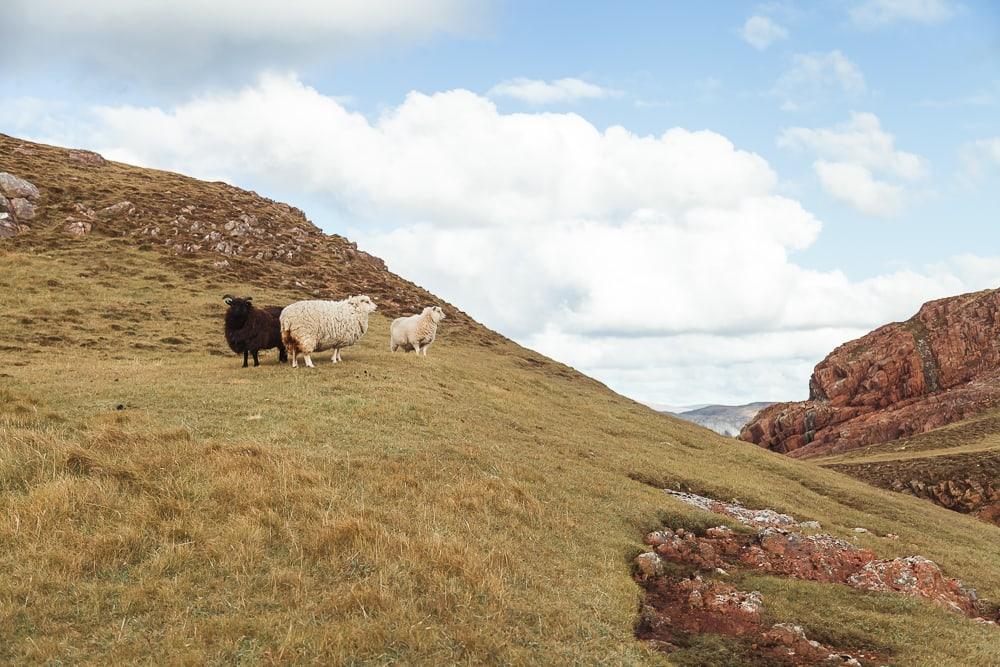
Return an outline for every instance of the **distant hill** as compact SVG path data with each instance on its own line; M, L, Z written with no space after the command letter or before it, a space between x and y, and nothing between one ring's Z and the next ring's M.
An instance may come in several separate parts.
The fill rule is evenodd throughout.
M744 425L752 419L761 410L773 404L772 402L754 402L748 404L735 406L721 405L709 405L681 411L666 411L688 421L698 424L727 437L738 437Z

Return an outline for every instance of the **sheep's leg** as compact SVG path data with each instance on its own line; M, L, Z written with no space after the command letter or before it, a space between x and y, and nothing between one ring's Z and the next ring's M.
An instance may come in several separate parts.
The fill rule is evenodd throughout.
M310 368L314 368L314 365L311 359L311 358L310 354L306 353L303 354L305 360L306 366Z
M252 353L253 358L254 362L254 367L259 367L260 363L259 364L258 351L256 350L255 349Z
M279 346L279 363L287 362L288 360L287 349L283 346Z
M342 360L341 352L340 348L336 348L336 354L337 362L341 362Z
M414 348L416 356L420 356L421 348L420 344L418 343L414 343Z
M338 348L334 348L331 357L331 363L335 364L339 361L339 357L338 354L339 350Z
M423 346L422 350L422 354L425 358L427 355L427 351L429 347L429 344L427 344Z
M248 365L248 357L249 353L245 350L243 354L243 363L242 367L247 369Z
M297 368L297 356L298 356L297 352L298 351L293 348L291 351L291 367L293 368Z

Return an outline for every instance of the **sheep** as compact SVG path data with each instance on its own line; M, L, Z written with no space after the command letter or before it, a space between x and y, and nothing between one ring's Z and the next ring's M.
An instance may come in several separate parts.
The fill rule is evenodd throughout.
M291 354L291 367L297 369L297 355L302 352L307 367L314 367L310 355L314 352L333 348L332 363L337 363L342 360L340 350L355 343L367 332L369 316L378 307L367 295L359 295L340 301L309 300L296 302L285 307L280 316L282 342Z
M429 306L424 308L421 314L398 318L391 323L390 330L390 343L389 348L392 353L401 348L405 351L414 350L416 354L426 356L428 347L435 340L438 323L447 317L439 306Z
M279 363L287 361L287 353L281 341L279 318L283 308L279 306L255 307L250 296L239 298L228 294L224 296L224 301L229 307L225 315L225 337L231 349L237 354L243 353L243 368L248 367L248 356L252 354L255 367L259 366L258 351L277 347L279 351Z

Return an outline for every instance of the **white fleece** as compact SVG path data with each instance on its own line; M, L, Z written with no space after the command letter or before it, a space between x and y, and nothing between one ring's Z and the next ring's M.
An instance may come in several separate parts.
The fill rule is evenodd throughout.
M339 361L339 349L355 344L367 331L369 316L377 307L367 296L353 296L346 300L340 301L308 300L296 302L285 307L281 313L280 320L283 341L290 354L302 353L306 358L307 365L312 365L309 357L311 353L334 348L333 362Z
M391 323L390 330L390 351L394 352L401 348L405 351L413 350L426 356L427 347L435 340L438 323L446 317L442 309L437 306L425 308L421 314L398 318Z

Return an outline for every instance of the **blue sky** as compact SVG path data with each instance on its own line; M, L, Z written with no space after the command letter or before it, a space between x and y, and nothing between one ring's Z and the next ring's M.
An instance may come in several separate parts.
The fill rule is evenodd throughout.
M674 404L803 398L811 367L835 345L887 321L908 316L926 299L995 285L1000 278L1000 112L1000 5L946 0L848 0L817 3L628 3L381 0L363 5L347 2L159 2L12 0L0 79L8 100L0 111L0 131L37 140L93 148L113 158L228 181L297 204L325 231L345 233L387 259L391 268L431 289L521 342L568 362L642 401Z

